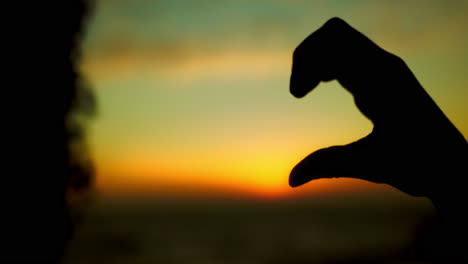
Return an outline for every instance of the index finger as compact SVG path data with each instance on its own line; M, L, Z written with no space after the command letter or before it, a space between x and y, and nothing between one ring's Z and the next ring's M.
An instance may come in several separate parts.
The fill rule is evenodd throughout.
M355 83L353 79L366 78L366 71L371 69L377 66L379 58L383 55L390 55L361 33L353 28L344 21L338 18L332 18L326 22L323 26L306 38L295 50L293 54L293 62L290 83L290 91L294 96L299 98L304 96L314 88L322 81L329 81L333 79L337 79L346 83ZM355 90L352 86L350 87L344 87L354 94Z

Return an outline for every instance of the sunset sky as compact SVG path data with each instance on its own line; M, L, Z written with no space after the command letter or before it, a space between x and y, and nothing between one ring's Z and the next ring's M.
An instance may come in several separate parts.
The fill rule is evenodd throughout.
M228 0L99 0L87 25L88 30L83 46L82 72L90 83L97 98L98 113L89 130L89 144L96 168L96 187L100 193L112 195L124 194L166 196L239 196L280 197L303 193L315 194L366 190L385 191L391 188L358 180L340 179L314 181L299 189L291 189L287 183L290 169L305 156L323 147L348 143L367 135L373 126L355 107L351 95L334 82L324 84L300 101L289 94L289 81L292 51L302 40L331 17L339 16L385 49L403 58L432 97L463 134L468 136L468 1L372 1Z

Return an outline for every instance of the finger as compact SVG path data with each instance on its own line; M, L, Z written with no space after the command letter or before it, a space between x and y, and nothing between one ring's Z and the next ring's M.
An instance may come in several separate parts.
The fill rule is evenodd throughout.
M349 177L367 180L378 183L384 182L380 175L376 174L378 172L372 168L377 165L373 158L373 149L374 143L371 135L356 142L343 146L335 146L319 150L311 154L305 158L294 167L290 174L289 183L291 187L297 187L315 179L338 177Z
M377 59L387 52L379 47L361 33L339 18L333 18L328 21L319 29L306 38L294 51L292 70L290 81L290 92L297 97L303 97L322 81L329 81L333 79L342 79L346 83L354 84L354 80L347 80L350 78L367 78L367 70L371 70L377 66L372 60ZM355 87L345 87L353 93Z

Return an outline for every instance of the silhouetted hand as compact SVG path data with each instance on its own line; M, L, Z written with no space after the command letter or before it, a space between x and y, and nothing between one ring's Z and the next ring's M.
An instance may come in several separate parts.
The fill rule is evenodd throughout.
M353 95L357 108L374 123L373 131L367 136L346 146L334 146L316 151L297 164L290 174L289 182L291 186L296 187L314 179L337 177L349 177L367 180L372 182L389 184L409 194L419 196L427 196L438 206L444 207L461 199L466 188L463 183L468 176L468 146L467 141L445 116L419 83L402 59L385 51L341 19L333 18L304 40L294 51L290 90L295 97L303 97L321 82L335 79Z

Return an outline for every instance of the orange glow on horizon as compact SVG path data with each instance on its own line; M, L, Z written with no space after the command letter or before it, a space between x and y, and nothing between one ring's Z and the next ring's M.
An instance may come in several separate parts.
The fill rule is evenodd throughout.
M291 188L288 184L289 172L297 162L297 157L304 154L291 155L285 148L277 147L288 142L274 144L268 141L249 146L256 150L245 150L240 146L236 148L228 148L224 146L217 152L213 154L214 150L199 151L196 156L192 153L161 153L129 152L125 155L120 155L115 161L101 157L99 166L97 170L97 189L101 194L111 196L137 196L161 198L189 198L194 197L216 199L230 198L270 200L276 200L300 198L347 193L370 192L385 192L394 188L388 186L350 178L315 180L297 188Z
M292 188L288 185L288 174L282 175L281 180L277 180L268 182L259 177L252 181L248 181L241 179L234 180L226 175L197 175L193 174L189 175L177 173L167 174L152 174L133 176L120 174L122 177L113 177L110 175L102 175L98 174L97 181L97 191L104 196L121 196L155 198L179 198L186 199L197 198L220 199L236 199L279 200L297 199L332 195L366 193L371 192L375 193L396 192L394 188L384 184L377 184L361 180L347 178L314 180L300 187Z

